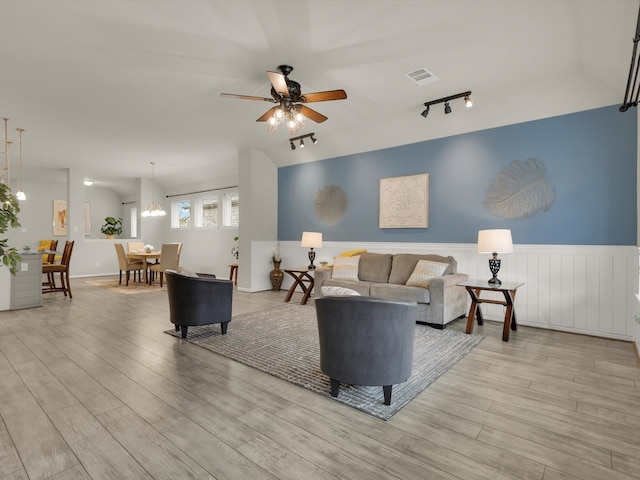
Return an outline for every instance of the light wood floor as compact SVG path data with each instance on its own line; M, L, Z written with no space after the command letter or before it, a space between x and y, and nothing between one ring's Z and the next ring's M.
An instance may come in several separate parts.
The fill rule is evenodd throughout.
M249 479L497 479L592 480L640 478L640 372L631 343L521 327L507 344L501 341L501 325L489 323L475 329L487 339L387 423L162 333L169 327L166 292L131 295L119 294L72 279L73 301L60 294L45 295L43 308L0 313L0 479ZM286 292L235 293L234 315L280 305ZM463 319L448 328L464 330Z

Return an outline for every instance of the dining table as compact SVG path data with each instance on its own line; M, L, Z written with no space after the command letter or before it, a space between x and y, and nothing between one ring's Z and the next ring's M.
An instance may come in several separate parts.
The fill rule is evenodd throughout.
M143 251L134 251L126 253L129 260L142 260L143 266L144 282L148 284L148 270L149 260L155 260L156 264L161 258L161 251L153 251L149 252Z

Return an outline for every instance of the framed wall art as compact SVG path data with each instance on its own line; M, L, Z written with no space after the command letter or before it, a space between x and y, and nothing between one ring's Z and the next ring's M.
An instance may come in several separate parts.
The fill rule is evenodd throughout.
M67 204L66 200L53 200L53 236L67 236L67 221L68 217L67 213Z
M428 228L428 208L429 174L418 174L409 176L393 177L380 179L379 228Z

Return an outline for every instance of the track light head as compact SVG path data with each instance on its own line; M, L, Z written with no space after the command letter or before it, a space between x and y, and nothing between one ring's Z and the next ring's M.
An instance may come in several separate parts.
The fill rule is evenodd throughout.
M445 102L444 112L445 114L449 114L453 111L452 110L450 106L448 100L447 102Z
M317 144L318 142L318 141L313 135L312 133L311 136L312 137L310 137L313 144Z
M470 97L470 96L466 95L464 99L464 103L466 108L469 108L473 106L473 102Z
M296 148L293 142L290 142L290 144L291 150L295 150Z
M420 114L425 118L427 118L428 115L430 110L430 106L426 106L426 109Z
M305 146L303 139L301 139L300 142L299 146L301 147L299 148L304 148Z

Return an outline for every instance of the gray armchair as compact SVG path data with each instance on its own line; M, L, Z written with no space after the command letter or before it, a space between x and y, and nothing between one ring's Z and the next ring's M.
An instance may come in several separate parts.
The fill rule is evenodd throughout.
M417 316L417 303L357 296L332 297L328 296L315 300L319 337L321 370L331 378L331 396L338 397L340 383L360 385L383 385L384 404L390 405L393 384L404 382L409 378L412 368L415 324Z
M176 331L181 331L181 337L186 339L188 327L220 323L222 334L226 334L228 324L232 317L232 301L233 283L228 280L216 279L215 275L195 274L183 270L179 272L172 270L165 270L166 280L170 311L170 320L175 326Z

